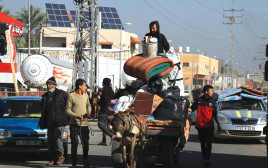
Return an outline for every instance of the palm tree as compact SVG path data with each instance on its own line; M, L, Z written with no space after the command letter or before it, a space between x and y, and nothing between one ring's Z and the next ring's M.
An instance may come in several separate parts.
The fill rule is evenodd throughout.
M31 42L31 47L35 47L38 46L38 41L35 35L33 30L38 27L39 27L40 23L45 23L47 19L46 14L46 13L42 11L42 9L38 7L33 7L31 4L30 9L30 18ZM20 8L20 12L15 12L15 18L20 21L24 23L26 25L28 25L28 8L27 10L25 6L24 8ZM27 36L24 37L28 37L28 34Z
M8 9L4 10L4 6L2 4L0 7L0 11L10 16L11 16L11 11Z

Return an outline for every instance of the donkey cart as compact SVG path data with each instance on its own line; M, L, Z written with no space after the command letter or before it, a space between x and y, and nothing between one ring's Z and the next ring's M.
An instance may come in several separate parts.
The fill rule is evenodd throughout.
M134 152L134 157L135 163L133 167L143 167L143 165L147 160L150 156L156 156L156 163L154 164L167 168L173 168L179 161L179 157L180 149L183 148L186 141L184 137L184 127L179 124L181 123L174 121L168 120L164 121L160 120L153 120L147 119L146 122L147 129L146 130L146 134L145 138L136 142ZM112 159L114 167L122 168L123 167L129 167L128 164L124 164L123 157L125 155L129 155L130 151L130 147L128 145L126 148L126 154L124 154L122 146L122 140L115 139L112 144Z

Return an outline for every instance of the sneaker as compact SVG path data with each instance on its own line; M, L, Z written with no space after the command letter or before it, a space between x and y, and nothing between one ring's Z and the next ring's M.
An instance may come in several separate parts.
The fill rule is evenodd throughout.
M101 142L96 145L98 145L107 146L106 142Z

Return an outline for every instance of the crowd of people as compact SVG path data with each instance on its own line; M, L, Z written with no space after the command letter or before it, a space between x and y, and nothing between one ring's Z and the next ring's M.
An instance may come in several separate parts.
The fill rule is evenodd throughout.
M92 115L94 119L98 119L98 126L103 132L102 141L97 145L107 145L106 135L112 138L114 135L112 131L108 130L107 125L107 113L109 104L112 99L127 95L134 92L134 93L142 86L138 82L134 85L139 87L137 87L126 85L124 91L119 90L115 94L111 86L111 79L105 77L102 82L103 88L93 94L91 100L88 94L89 88L87 85L85 80L81 79L76 80L75 87L75 91L69 94L63 90L57 89L57 84L55 78L51 77L46 81L47 91L42 97L42 112L39 124L40 129L48 129L48 146L50 159L47 165L63 164L65 159L64 156L63 142L62 137L67 125L69 125L70 132L71 146L72 167L75 168L77 164L77 158L78 136L80 137L83 148L83 163L85 167L90 167L88 159L89 143L89 135L88 120ZM207 167L210 163L210 159L214 129L214 119L218 125L218 130L221 130L217 117L217 112L214 99L213 98L213 86L207 85L203 88L203 95L199 96L202 92L198 90L194 96L195 101L190 108L189 111L193 111L197 108L198 114L196 126L201 144L203 162ZM169 45L164 35L159 32L159 22L155 21L150 23L149 27L150 31L146 36L158 38L158 53L162 53L169 50ZM5 105L0 99L0 110L4 111L7 110ZM94 111L94 115L90 114ZM150 41L150 38L146 39Z

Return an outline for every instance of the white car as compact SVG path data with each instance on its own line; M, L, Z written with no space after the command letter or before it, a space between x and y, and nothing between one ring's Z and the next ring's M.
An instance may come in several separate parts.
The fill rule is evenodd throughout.
M184 93L185 96L188 97L190 96L190 91L189 90L185 90Z
M215 138L233 138L254 139L259 139L261 140L266 138L265 134L263 134L263 127L266 126L266 107L263 102L263 100L252 99L242 97L244 98L240 100L228 101L219 101L218 106L218 119L221 127L221 131L219 132L215 129ZM217 129L216 124L215 123L215 127Z

